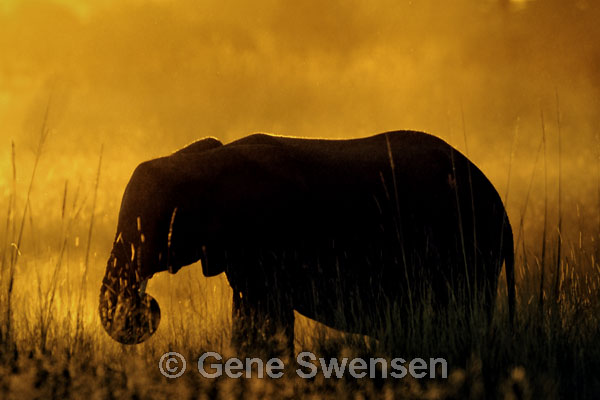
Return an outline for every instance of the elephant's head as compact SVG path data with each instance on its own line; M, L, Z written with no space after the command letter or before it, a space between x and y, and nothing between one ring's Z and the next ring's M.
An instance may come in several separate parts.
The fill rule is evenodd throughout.
M167 217L163 216L166 203L167 193L161 189L156 179L155 169L148 163L143 163L135 171L124 193L120 211L116 238L107 265L100 292L99 311L102 325L111 337L122 344L135 344L145 341L156 331L160 320L160 309L156 300L144 291L149 279L154 273L167 269L161 245L169 240L168 223L166 228L164 221Z
M101 288L99 308L102 325L112 338L123 344L136 344L146 340L156 331L160 320L160 311L157 301L145 292L147 283L152 274L160 270L160 264L150 251L155 242L155 223L148 223L157 220L151 215L152 207L144 202L144 198L157 199L144 192L142 183L145 179L143 168L138 168L131 179L123 197L117 230L117 235L107 265ZM142 231L142 219L145 225ZM146 186L151 189L153 185Z
M156 331L160 320L160 311L157 301L145 292L147 281L157 272L168 270L173 273L183 266L199 261L203 247L198 241L199 236L207 236L198 232L198 227L206 224L198 219L199 198L189 191L190 182L204 181L208 167L198 154L223 146L218 140L210 138L195 142L170 156L142 163L135 170L124 193L120 210L116 236L101 287L99 309L102 325L112 338L123 344L136 344L146 340ZM209 271L203 259L203 269L206 275L216 275L223 270Z

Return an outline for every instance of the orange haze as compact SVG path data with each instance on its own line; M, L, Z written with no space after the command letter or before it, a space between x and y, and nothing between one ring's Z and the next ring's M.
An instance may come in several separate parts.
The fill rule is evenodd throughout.
M523 228L536 247L543 214L543 175L547 172L551 227L556 224L559 117L562 142L563 214L573 244L597 234L600 66L600 10L595 1L558 1L458 0L449 5L438 1L293 1L271 0L258 2L105 0L84 3L76 0L3 0L0 6L0 204L3 210L11 189L11 140L15 142L19 193L24 194L47 104L49 134L32 194L31 209L43 247L43 232L51 232L59 215L65 181L73 191L80 180L89 205L100 145L105 147L97 207L96 239L100 259L110 246L122 191L136 163L170 152L200 137L215 136L226 142L257 131L311 137L357 137L394 129L416 129L436 134L462 150L483 169L507 201L512 223L517 231L531 181L531 194ZM542 134L542 112L547 136L547 168L541 154L534 165Z

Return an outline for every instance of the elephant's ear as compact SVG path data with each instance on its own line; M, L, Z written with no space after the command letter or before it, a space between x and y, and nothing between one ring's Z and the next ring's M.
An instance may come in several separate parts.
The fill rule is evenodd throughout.
M210 137L208 138L201 139L192 143L173 153L173 155L184 154L188 154L199 153L213 149L223 146L223 145L219 140L215 138Z

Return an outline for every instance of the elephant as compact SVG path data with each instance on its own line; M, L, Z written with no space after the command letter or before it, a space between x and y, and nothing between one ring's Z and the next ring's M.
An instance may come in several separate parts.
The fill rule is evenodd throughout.
M203 275L210 277L224 273L233 291L232 338L233 343L252 342L279 332L293 349L295 312L339 330L375 336L393 304L406 317L417 302L428 296L436 308L443 309L455 298L469 305L479 298L489 318L493 316L498 282L503 263L506 271L509 318L514 319L515 295L513 233L503 202L491 182L470 160L443 140L426 133L414 131L394 131L356 139L314 139L256 134L225 144L214 138L201 139L170 155L141 163L133 173L122 198L115 238L101 287L99 311L102 325L112 338L123 344L137 344L149 338L156 330L161 316L157 301L144 291L149 278L161 271L177 272L182 267L200 261Z

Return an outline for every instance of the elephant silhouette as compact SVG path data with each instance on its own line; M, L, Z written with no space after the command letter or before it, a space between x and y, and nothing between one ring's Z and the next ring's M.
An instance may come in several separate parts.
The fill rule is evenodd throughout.
M496 189L478 168L461 153L439 138L422 132L397 131L351 140L310 139L254 134L225 145L213 138L202 139L171 155L144 162L135 169L123 195L115 239L101 287L99 310L102 324L112 338L126 345L144 341L156 331L161 315L157 302L145 292L147 280L160 271L177 272L180 268L200 260L203 274L208 277L225 273L233 292L233 343L251 343L281 331L289 345L293 347L294 311L334 328L376 336L391 306L407 314L414 303L428 294L437 307L447 307L451 298L470 303L480 299L490 319L494 311L498 280L503 262L506 268L509 314L512 322L515 307L513 235L506 211Z

